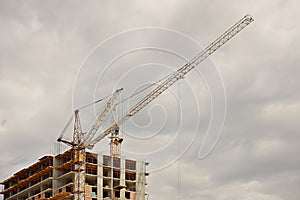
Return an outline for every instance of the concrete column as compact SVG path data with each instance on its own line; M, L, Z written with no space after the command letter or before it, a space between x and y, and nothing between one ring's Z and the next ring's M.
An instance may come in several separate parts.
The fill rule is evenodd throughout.
M52 182L53 192L53 196L57 194L58 192L58 180L57 182L58 174L58 170L56 170L56 168L58 165L58 161L54 156L53 158L53 178Z
M125 158L120 158L120 184L121 186L125 186ZM125 200L125 189L121 189L120 192L120 198L121 200Z
M140 161L137 161L136 164L136 200L145 200L145 180L146 182L145 175L145 163Z
M97 159L97 166L98 164L97 169L97 200L102 200L103 198L103 156L100 154L98 154Z
M121 158L120 161L121 161L120 166L120 184L121 186L125 186L125 158Z

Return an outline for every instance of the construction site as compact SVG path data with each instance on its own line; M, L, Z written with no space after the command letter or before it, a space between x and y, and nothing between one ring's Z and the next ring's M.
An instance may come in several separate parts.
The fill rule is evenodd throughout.
M154 87L144 98L142 98L127 111L124 116L119 116L114 122L107 127L103 128L104 121L111 115L116 106L120 104L117 100L123 89L117 89L112 93L91 127L88 131L84 132L81 127L81 121L79 115L81 108L75 110L73 114L73 127L72 140L68 140L64 137L64 133L58 137L57 141L69 147L66 151L55 155L45 155L33 164L17 172L5 180L0 183L5 187L1 192L5 200L38 200L42 199L53 200L65 199L86 200L145 200L149 197L146 191L147 182L146 178L149 174L147 171L148 162L131 159L122 156L122 152L121 145L123 141L119 133L120 126L150 103L175 83L180 80L184 79L186 74L193 69L227 42L252 22L253 20L252 16L247 15L232 26L223 34L192 59L173 73L150 86L147 89ZM109 137L110 155L104 155L92 152L92 150L97 143L107 137ZM98 103L100 99L90 104L91 105ZM105 131L98 133L100 130ZM145 87L141 90L145 91Z
M74 154L74 150L69 150L56 156L45 156L39 159L39 161L28 167L18 172L8 179L2 182L6 189L2 193L5 199L16 199L23 200L28 199L32 200L43 199L49 199L53 200L58 199L74 199L72 194L74 186L73 182L75 173L74 170L74 161L72 158ZM146 175L146 167L148 163L116 157L112 157L107 155L103 155L88 153L86 155L85 199L91 200L102 199L143 199L145 196Z

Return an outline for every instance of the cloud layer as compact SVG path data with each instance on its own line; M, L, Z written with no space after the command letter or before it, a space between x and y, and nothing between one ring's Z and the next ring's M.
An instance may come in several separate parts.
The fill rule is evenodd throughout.
M150 140L137 140L124 134L125 139L124 150L132 152L152 152L173 141L172 146L158 154L136 155L136 157L150 161L150 171L168 164L166 168L154 171L148 179L148 187L149 199L162 200L168 199L243 200L253 199L262 200L298 200L300 195L298 188L300 184L300 160L298 154L300 147L299 124L296 118L300 115L299 92L299 41L300 29L298 8L300 4L297 0L279 1L220 1L197 0L189 1L143 1L90 1L85 3L78 1L46 1L1 1L0 6L0 90L1 94L0 103L0 179L4 180L17 171L34 162L45 154L54 152L53 145L72 112L72 104L73 86L79 83L77 77L80 66L93 48L114 34L141 27L159 27L179 31L191 37L204 47L248 12L256 18L254 23L212 56L210 60L197 67L216 66L222 76L226 90L227 100L227 116L222 136L213 152L205 159L198 159L199 149L208 128L211 112L210 97L204 81L199 74L193 73L178 85L155 101L152 107L139 114L122 128L134 136L149 137L161 127L162 121L167 120L161 132ZM184 60L164 52L152 51L140 51L125 56L113 64L100 83L92 88L82 86L81 90L88 92L98 87L93 93L99 98L111 91L110 87L126 85L129 91L134 91L144 82L150 82L162 77L172 69L156 65L143 76L137 76L143 68L148 70L150 65L140 67L133 73L119 79L135 66L150 63L162 63L175 69L182 64ZM107 139L96 146L99 152L107 151ZM168 38L161 37L149 39L168 44ZM172 162L187 146L189 147L177 162ZM97 75L95 71L84 71L86 77ZM79 104L90 102L90 98L80 98ZM81 117L88 122L91 111ZM197 47L186 54L191 55ZM194 91L189 93L190 84ZM100 66L99 71L104 68L98 63L94 63ZM194 135L196 129L198 134Z

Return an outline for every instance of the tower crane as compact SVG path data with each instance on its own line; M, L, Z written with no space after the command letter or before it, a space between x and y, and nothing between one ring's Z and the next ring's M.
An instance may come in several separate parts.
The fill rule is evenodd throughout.
M74 168L75 172L74 185L74 200L85 200L85 152L86 148L91 149L95 146L94 145L110 134L111 134L111 153L114 157L119 155L119 148L122 140L118 135L119 126L125 122L137 113L155 99L166 90L180 79L184 79L186 74L189 72L228 41L236 35L254 20L252 16L248 14L245 16L226 31L197 55L173 73L147 95L134 105L122 116L108 128L95 138L94 137L101 124L103 119L112 107L113 103L120 91L118 89L112 96L103 112L99 116L96 123L85 137L81 129L78 110L75 111L75 121L74 126L73 141L69 142L60 138L57 140L72 146L74 150Z
M92 139L100 127L104 122L106 118L110 111L113 107L117 98L123 89L120 89L116 90L106 104L102 111L99 115L95 123L89 131L85 135L82 131L79 116L79 109L75 110L75 119L74 128L73 141L71 142L61 138L62 136L57 139L58 142L62 142L72 147L74 151L74 156L73 158L75 175L74 178L74 199L79 200L85 200L85 172L86 168L85 161L86 154L84 141L88 141Z

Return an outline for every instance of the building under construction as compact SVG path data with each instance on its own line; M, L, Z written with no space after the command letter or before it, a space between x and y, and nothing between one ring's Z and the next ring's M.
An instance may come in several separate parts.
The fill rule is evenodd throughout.
M246 15L202 51L183 66L169 75L157 82L150 85L149 87L156 86L151 92L134 105L122 116L117 116L113 124L106 128L101 134L97 135L98 130L104 123L110 112L115 109L115 102L122 89L118 89L113 93L100 114L98 115L94 125L86 132L82 132L79 115L79 110L88 106L81 107L74 112L74 125L73 140L69 141L63 138L63 134L58 138L58 142L62 142L71 147L69 151L53 156L44 156L36 163L18 172L13 176L2 182L4 189L1 193L5 200L27 200L48 199L53 200L64 199L87 200L124 200L128 199L135 200L145 200L146 194L145 195L146 177L146 167L149 163L127 159L120 156L120 149L123 139L119 137L119 127L125 122L141 110L179 80L185 78L186 74L196 67L200 63L217 50L252 22L253 18L249 15ZM110 135L110 156L87 152L86 149L91 149L100 141ZM149 88L142 89L131 95L128 99ZM101 99L88 105L91 105L101 101ZM118 105L124 101L120 101Z
M74 169L74 151L71 149L55 156L45 156L39 159L39 161L28 167L16 173L11 177L1 183L4 185L4 190L1 192L4 196L4 200L32 200L47 199L51 200L66 199L74 199L74 178L75 174ZM147 174L146 169L147 163L140 161L106 155L97 154L86 152L86 159L85 184L85 199L90 200L121 200L125 199L136 200L144 200L146 195L145 193L146 179Z

